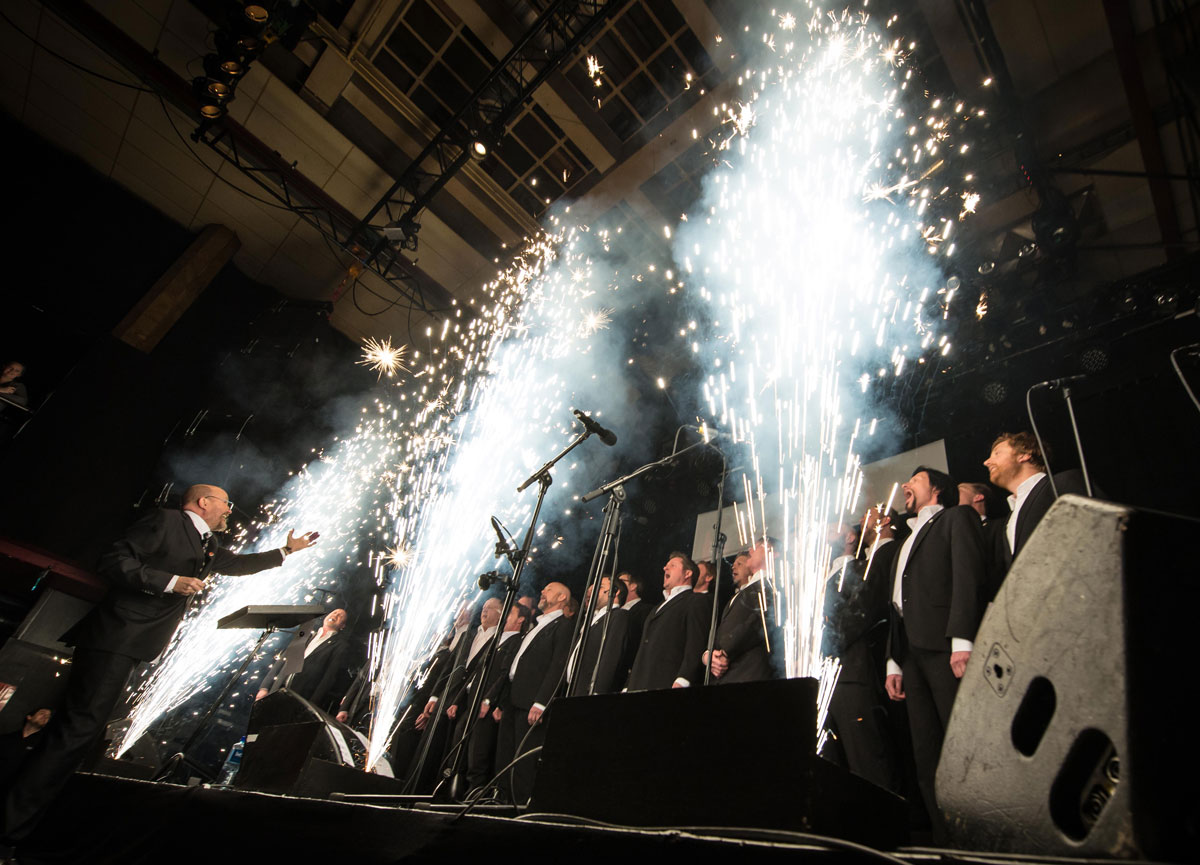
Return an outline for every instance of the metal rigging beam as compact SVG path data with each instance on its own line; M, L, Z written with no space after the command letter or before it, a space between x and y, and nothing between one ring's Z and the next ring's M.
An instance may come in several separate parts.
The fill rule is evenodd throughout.
M399 249L417 249L418 217L436 195L470 158L473 142L480 141L490 148L506 134L507 126L548 77L593 37L603 23L624 7L629 0L554 0L477 88L455 115L443 126L348 237L347 244L370 245L370 253L362 259L371 266L400 255ZM381 213L385 216L383 225L371 225ZM378 238L371 244L366 238Z
M200 127L191 137L209 148L336 245L355 253L350 234L356 234L362 247L356 257L366 259L365 249L385 239L373 230L360 233L361 222L277 152L227 115L215 124ZM190 84L91 6L69 0L44 0L44 4L166 101L197 118L199 107ZM403 255L397 253L366 265L398 292L406 304L428 313L449 308L454 297L440 284Z

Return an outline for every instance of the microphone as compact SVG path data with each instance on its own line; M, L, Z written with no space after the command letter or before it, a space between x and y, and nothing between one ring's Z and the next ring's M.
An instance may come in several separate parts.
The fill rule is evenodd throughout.
M495 558L499 558L509 552L509 544L504 536L502 527L496 516L491 516L491 523L498 540L495 549Z
M1079 381L1083 381L1089 377L1082 374L1078 374L1041 382L1036 386L1041 387L1046 387L1052 389L1064 386Z
M617 438L616 434L602 426L586 414L580 410L576 409L572 412L584 426L588 432L596 435L605 445L610 446L615 445Z

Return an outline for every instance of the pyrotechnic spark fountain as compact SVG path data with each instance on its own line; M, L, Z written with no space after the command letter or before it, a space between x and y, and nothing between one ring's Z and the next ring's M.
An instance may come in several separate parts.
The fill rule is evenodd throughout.
M190 609L161 661L149 670L138 691L129 728L116 750L119 754L132 745L154 722L202 692L218 693L260 634L247 630L216 630L216 620L249 604L321 603L312 587L336 582L340 574L366 565L367 551L361 549L387 503L389 491L375 480L394 458L397 446L389 408L378 402L373 409L365 409L353 435L331 446L329 455L321 455L295 476L256 525L256 536L248 551L282 548L289 528L297 531L320 530L321 539L314 547L287 558L283 566L246 577L211 577L207 588ZM231 699L253 687L254 668L250 668ZM236 549L246 541L243 536L226 545Z
M127 741L195 692L253 642L253 635L214 631L215 619L249 602L298 601L332 569L359 560L357 539L374 531L381 547L372 564L383 593L384 634L370 641L374 718L368 761L381 757L416 674L476 574L492 565L488 517L493 513L519 533L531 515L536 492L516 495L516 485L568 441L570 405L616 383L596 372L619 369L626 355L598 360L599 332L630 291L685 292L709 313L705 321L678 328L683 353L711 367L703 391L711 419L749 445L753 462L737 524L749 535L782 538L768 564L787 675L820 678L822 715L836 677L837 661L821 657L822 594L828 554L827 525L855 511L861 480L856 439L876 429L856 418L858 400L905 367L951 350L932 331L946 304L932 260L954 253L948 225L968 202L939 153L949 136L945 116L931 114L909 120L899 97L910 75L895 41L886 42L864 16L812 14L806 35L789 12L762 43L775 53L771 62L744 77L756 92L722 110L726 133L713 148L724 167L707 182L705 208L676 228L673 241L683 273L617 266L615 233L561 225L530 244L485 292L479 317L464 322L462 307L425 333L428 344L409 353L410 381L372 411L357 433L302 475L267 521L257 548L280 544L287 527L321 530L321 544L271 574L217 582L206 601L188 616L167 658L142 694ZM560 466L551 496L570 495L571 466ZM541 523L536 530L546 548L556 543ZM376 480L393 486L390 497L378 497ZM401 350L377 342L380 358ZM950 217L935 216L951 198Z
M861 416L876 384L902 372L906 363L940 357L951 347L932 330L949 303L931 254L951 256L950 227L978 203L941 159L950 119L927 106L913 119L904 98L910 73L893 40L863 13L826 14L810 3L807 44L786 14L762 40L773 53L745 77L755 91L742 105L726 107L726 167L707 178L703 208L679 227L676 253L712 323L712 338L698 356L711 367L703 388L711 419L749 445L753 470L744 482L748 528L755 537L776 536L781 542L767 566L782 635L782 653L787 675L820 679L820 730L838 670L837 660L821 657L821 627L829 549L827 526L857 517L861 472L856 439L875 430Z
M530 519L536 494L516 495L516 486L567 440L572 431L567 407L594 378L593 335L608 324L611 307L594 307L599 295L609 299L631 275L596 267L590 254L591 236L584 228L563 228L531 244L500 277L485 289L491 304L471 324L442 329L440 356L454 358L454 370L430 360L426 369L431 379L441 375L448 390L441 410L423 409L416 417L404 457L409 470L397 488L394 528L385 541L411 550L408 562L395 569L383 606L389 630L370 662L377 675L376 706L368 762L372 763L383 753L412 681L460 598L470 591L476 575L492 565L489 516L495 514L515 531ZM562 466L553 491L560 496L570 486L569 466ZM582 374L571 375L570 364L582 363Z

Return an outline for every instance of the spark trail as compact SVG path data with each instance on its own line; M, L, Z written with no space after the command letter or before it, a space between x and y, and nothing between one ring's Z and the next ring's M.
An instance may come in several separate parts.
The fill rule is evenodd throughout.
M762 38L769 53L743 79L753 91L743 104L725 107L724 168L708 176L701 208L678 228L675 252L710 323L711 338L698 357L710 368L702 390L710 419L747 444L753 468L743 480L747 508L738 514L741 536L773 536L782 541L768 565L781 631L786 676L813 676L821 681L820 728L839 665L821 654L825 578L830 557L827 530L830 523L857 519L862 478L857 445L876 427L869 417L878 385L902 374L907 364L933 363L951 347L936 331L950 300L937 265L954 251L949 238L964 199L962 178L945 158L949 125L963 119L963 105L939 115L936 102L913 109L900 42L864 13L827 13L809 3L807 32L786 14Z
M377 678L375 713L368 762L373 763L383 754L414 678L460 599L473 591L474 578L494 563L489 515L496 514L519 537L529 522L537 491L514 492L523 479L568 442L573 432L568 408L595 386L599 340L622 284L632 279L613 267L611 257L602 268L593 257L606 246L607 236L579 227L563 227L529 245L485 291L489 305L468 325L443 327L441 356L454 358L453 371L431 360L423 372L442 377L448 390L440 405L417 413L404 455L404 471L396 487L394 530L387 542L408 551L405 562L393 571L384 609L389 629L370 661ZM570 491L570 461L559 465L547 508ZM543 511L538 537L544 531L547 511Z
M283 566L246 577L214 576L187 614L158 665L152 666L137 686L130 727L116 749L118 754L129 748L158 719L174 711L199 692L210 692L214 697L256 642L259 632L248 630L217 630L216 623L222 617L250 604L320 603L312 588L334 582L346 571L365 566L369 551L364 549L364 541L376 526L389 497L385 480L397 447L390 408L379 402L372 409L364 408L354 433L316 458L283 489L256 524L255 541L246 545L244 535L224 545L253 551L283 547L288 530L320 530L321 538L315 546L287 558ZM253 687L251 667L229 699Z

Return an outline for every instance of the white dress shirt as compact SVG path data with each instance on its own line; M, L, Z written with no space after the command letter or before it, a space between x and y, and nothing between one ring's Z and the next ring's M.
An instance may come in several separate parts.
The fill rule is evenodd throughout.
M1005 532L1010 554L1014 551L1016 530L1019 511L1034 487L1047 475L1043 472L1038 472L1028 478L1019 485L1015 493L1007 498L1011 513L1007 523Z
M656 609L656 611L664 608L669 601L683 593L692 590L692 586L684 584L672 588L663 601Z
M304 657L309 657L315 649L332 637L337 631L332 629L326 630L323 625L318 629L314 638L309 641L305 648Z
M939 504L931 504L920 509L916 518L907 520L911 533L897 552L896 577L893 593L892 601L898 612L903 613L902 590L902 581L914 540L919 532L932 517L944 508ZM973 641L961 638L951 638L951 652L972 651ZM887 660L887 675L902 675L902 669L890 656Z
M509 674L510 681L514 677L520 661L523 655L538 634L548 625L563 615L564 611L561 608L550 613L542 615L534 627L526 635L510 667Z
M496 631L496 626L486 629L480 626L477 630L468 654L467 663L470 664L480 651L487 645L487 641L491 639Z
M200 536L202 546L212 534L211 530L200 515L192 511L185 510L184 512L190 519ZM180 576L175 574L169 581L164 590L164 594L172 592Z

